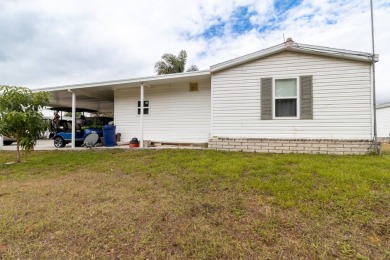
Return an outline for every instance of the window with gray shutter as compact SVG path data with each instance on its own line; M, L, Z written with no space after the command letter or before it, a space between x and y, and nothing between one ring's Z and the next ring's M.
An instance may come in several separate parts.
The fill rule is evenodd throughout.
M309 76L300 76L300 119L313 119L313 79L311 75Z
M261 81L261 120L271 120L272 118L272 78L262 78Z

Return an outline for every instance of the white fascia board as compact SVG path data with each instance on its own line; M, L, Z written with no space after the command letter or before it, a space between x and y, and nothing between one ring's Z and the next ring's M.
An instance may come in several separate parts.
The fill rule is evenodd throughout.
M332 48L320 46L315 46L311 45L294 43L294 46L287 48L294 51L303 52L320 55L327 56L342 58L357 60L368 62L372 62L372 53L369 53L349 50ZM379 55L375 53L375 61L378 62L379 60Z
M190 79L194 77L211 75L209 70L203 70L201 71L191 72L187 72L171 74L152 76L143 77L126 79L120 80L108 81L88 83L71 85L60 86L43 88L33 89L33 92L46 91L50 92L53 91L68 90L77 89L92 88L102 86L110 86L114 87L115 85L126 84L137 84L135 83L141 84L142 82L146 83L153 83L153 81L161 80L178 79L182 79L186 78Z
M298 52L316 55L327 56L331 57L349 59L367 62L372 62L372 54L363 52L353 51L342 49L331 48L319 46L310 45L295 43L291 46L283 43L263 50L246 55L233 59L220 63L213 65L210 68L211 73L212 73L229 68L239 65L274 54L287 50L288 51ZM375 62L379 61L379 56L377 53L375 56Z

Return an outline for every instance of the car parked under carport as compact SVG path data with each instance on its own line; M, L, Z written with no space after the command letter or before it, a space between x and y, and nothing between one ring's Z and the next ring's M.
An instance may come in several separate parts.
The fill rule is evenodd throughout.
M14 142L15 142L17 141L13 138L5 136L3 136L3 145L10 145Z

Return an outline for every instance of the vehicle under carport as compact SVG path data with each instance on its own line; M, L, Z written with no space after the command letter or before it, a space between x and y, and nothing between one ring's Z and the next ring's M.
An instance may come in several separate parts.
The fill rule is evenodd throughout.
M86 109L80 108L76 108L76 112L81 112L83 118L82 122L78 119L75 123L75 146L80 146L86 144L85 140L89 136L88 140L98 139L91 145L95 145L95 142L100 143L101 137L103 137L103 132L102 127L108 124L114 119L110 117L100 117L96 110ZM51 129L50 130L50 136L54 141L54 146L58 148L62 148L67 144L72 142L72 121L68 120L63 120L61 115L58 124L53 123L53 120L50 120ZM54 107L49 110L57 111L64 112L71 112L73 108L65 107ZM96 113L97 116L93 117L85 117L83 113ZM96 138L90 138L90 135L97 135Z
M10 145L15 142L17 141L13 138L5 136L3 136L3 145Z

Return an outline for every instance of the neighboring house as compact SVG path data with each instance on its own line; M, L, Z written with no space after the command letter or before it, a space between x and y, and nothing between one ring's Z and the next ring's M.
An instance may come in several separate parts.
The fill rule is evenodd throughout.
M383 104L377 105L376 109L377 121L377 127L378 131L377 133L378 137L383 138L390 138L390 101L389 103L385 103Z
M71 97L77 98L76 107L97 109L103 112L114 112L114 121L124 141L134 137L157 142L175 142L208 143L210 147L216 149L263 152L338 153L368 153L372 147L373 131L373 115L371 74L372 56L368 53L300 44L289 39L285 43L212 66L210 70L196 72L175 74L48 88L42 90L53 92L51 106L71 106Z

